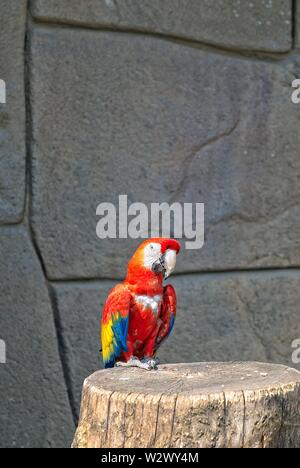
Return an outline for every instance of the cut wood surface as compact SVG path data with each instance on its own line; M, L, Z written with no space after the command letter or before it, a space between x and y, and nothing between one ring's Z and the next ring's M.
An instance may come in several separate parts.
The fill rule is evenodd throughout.
M161 365L157 371L146 371L135 368L117 368L100 371L87 378L84 384L79 425L73 443L73 448L112 448L141 447L145 448L240 447L300 447L300 372L285 366L252 362L234 363L201 363Z

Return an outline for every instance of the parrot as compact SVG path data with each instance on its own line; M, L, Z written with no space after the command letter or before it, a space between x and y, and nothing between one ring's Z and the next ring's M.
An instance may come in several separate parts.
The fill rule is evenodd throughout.
M170 276L176 265L176 259L181 247L177 240L166 238L152 238L144 241L138 248L128 263L126 279L121 283L117 284L109 293L103 309L101 334L103 363L105 368L120 367L137 367L147 370L157 369L159 362L156 353L160 345L171 333L175 322L177 302L175 288L169 284L164 286L163 281Z

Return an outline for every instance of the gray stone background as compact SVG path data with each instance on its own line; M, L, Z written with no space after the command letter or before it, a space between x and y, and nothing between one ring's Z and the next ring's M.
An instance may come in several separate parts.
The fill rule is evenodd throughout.
M96 236L96 206L103 201L116 202L119 194L126 193L130 202L204 202L206 210L206 243L201 251L182 251L176 275L171 279L179 295L178 317L174 333L161 352L161 359L170 362L209 360L255 360L291 364L291 342L300 336L299 304L300 300L300 106L291 103L292 81L300 76L300 1L280 0L0 0L0 76L7 84L7 104L0 106L0 338L6 341L8 363L0 365L0 446L37 447L70 446L78 413L83 379L100 366L98 334L102 307L108 291L125 273L126 263L139 241L99 241Z

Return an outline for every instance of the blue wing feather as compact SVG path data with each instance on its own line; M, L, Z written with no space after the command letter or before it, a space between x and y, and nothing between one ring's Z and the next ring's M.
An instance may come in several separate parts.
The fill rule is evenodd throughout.
M127 288L122 284L115 287L110 293L106 302L103 313L102 328L102 350L103 360L105 368L114 366L116 360L121 356L122 352L128 352L127 342L129 322L129 318L131 295Z

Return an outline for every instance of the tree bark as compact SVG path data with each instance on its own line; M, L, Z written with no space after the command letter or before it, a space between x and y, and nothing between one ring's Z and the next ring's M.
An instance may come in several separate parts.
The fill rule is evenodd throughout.
M157 371L146 371L134 368L127 369L117 368L96 372L84 382L80 419L73 443L73 448L127 448L131 447L156 448L213 448L230 447L235 448L300 447L300 372L285 366L259 363L244 362L246 363L204 363L161 365Z

